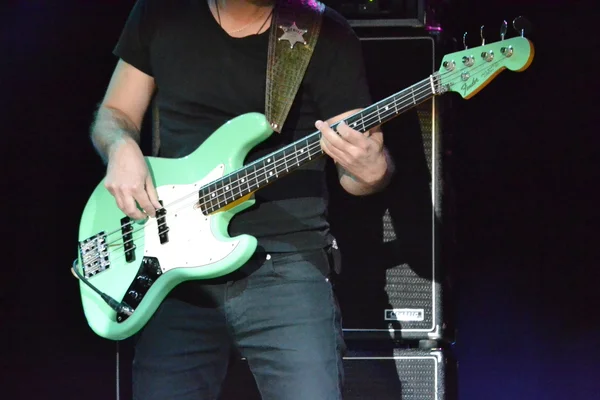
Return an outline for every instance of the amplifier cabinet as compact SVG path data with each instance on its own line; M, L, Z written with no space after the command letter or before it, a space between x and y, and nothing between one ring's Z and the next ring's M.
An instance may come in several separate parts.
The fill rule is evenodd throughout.
M441 227L443 212L443 147L440 125L440 100L436 97L389 121L382 127L386 145L395 161L397 171L389 187L381 193L364 197L354 197L343 192L338 185L330 184L330 218L332 232L336 238L341 255L341 272L335 280L335 288L342 311L345 338L377 338L401 340L440 340L443 336L444 317L442 299ZM427 77L436 70L436 39L430 36L417 37L361 37L368 81L374 103Z
M392 349L384 351L349 351L343 360L344 370L344 379L343 400L449 400L453 392L447 388L447 371L453 371L445 354L439 350L397 349ZM260 400L261 398L254 379L245 360L237 359L230 364L227 376L219 400Z
M446 400L446 382L447 358L441 350L393 349L388 352L350 351L344 359L345 382L343 399L348 400L365 400L369 399L388 400Z

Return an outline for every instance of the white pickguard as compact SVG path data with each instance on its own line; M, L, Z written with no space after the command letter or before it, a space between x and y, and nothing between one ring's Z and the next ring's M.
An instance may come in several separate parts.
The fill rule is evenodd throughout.
M223 176L224 165L219 165L201 180L193 184L161 186L157 188L158 195L167 211L166 218L166 223L169 228L167 243L161 245L158 233L157 220L153 218L146 223L145 229L145 248L144 255L158 258L163 272L176 268L199 267L217 262L227 257L238 245L239 241L222 242L215 237L211 229L212 216L205 216L199 208L195 207L198 201L198 190L203 186Z

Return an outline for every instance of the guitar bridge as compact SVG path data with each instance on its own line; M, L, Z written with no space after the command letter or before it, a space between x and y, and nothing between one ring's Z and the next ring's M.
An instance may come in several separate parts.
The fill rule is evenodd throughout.
M86 278L89 278L97 274L106 270L110 267L109 255L106 243L106 235L104 231L97 234L80 242L80 254L82 262L83 273Z

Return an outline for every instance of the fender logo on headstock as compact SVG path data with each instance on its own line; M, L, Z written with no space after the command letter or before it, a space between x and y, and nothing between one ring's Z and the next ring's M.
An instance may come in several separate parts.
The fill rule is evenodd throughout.
M472 79L470 83L467 80L461 87L462 92L463 90L464 95L467 95L471 88L472 89L479 81L479 79L475 77L475 78Z

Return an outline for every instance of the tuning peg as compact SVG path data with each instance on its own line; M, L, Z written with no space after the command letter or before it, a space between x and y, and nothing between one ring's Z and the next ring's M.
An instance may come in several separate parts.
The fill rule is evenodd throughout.
M500 34L501 38L501 40L504 40L507 32L507 22L508 21L504 20L501 26Z
M530 22L525 18L521 16L518 16L513 22L513 28L523 37L527 34L531 32L532 26Z
M464 49L468 49L468 47L466 43L466 39L468 32L465 32L463 35L463 43Z
M485 45L485 39L483 31L484 31L484 26L483 24L480 28L480 32L481 44L482 46Z

